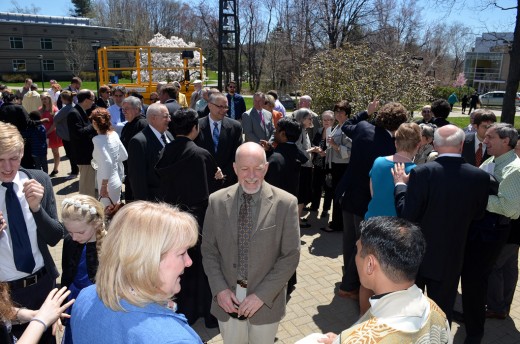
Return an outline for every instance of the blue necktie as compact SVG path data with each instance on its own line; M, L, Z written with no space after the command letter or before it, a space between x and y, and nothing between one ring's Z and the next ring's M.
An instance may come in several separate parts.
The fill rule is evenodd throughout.
M215 152L217 152L217 149L219 141L219 136L218 123L216 122L214 122L214 127L212 137L213 135L213 139Z
M123 111L122 107L121 109L120 107L120 122L122 123L126 121Z
M5 199L8 221L13 248L13 253L15 265L17 270L31 274L35 266L35 261L33 255L27 228L21 205L13 188L13 182L3 182L2 185L7 189Z

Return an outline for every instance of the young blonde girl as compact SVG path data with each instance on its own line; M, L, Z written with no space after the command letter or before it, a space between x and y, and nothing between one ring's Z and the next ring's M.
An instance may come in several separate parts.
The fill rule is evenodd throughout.
M106 234L104 215L104 206L97 200L90 196L78 194L64 199L62 203L61 217L67 233L64 239L62 257L62 276L61 285L69 288L71 292L71 298L76 298L80 291L84 288L95 283L95 277L98 266L98 253L101 247L102 240ZM64 338L63 343L72 343L71 327L67 326Z

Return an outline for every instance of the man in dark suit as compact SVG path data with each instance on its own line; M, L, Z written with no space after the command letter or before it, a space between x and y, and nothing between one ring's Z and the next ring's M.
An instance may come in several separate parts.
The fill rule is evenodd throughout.
M181 108L180 104L177 101L177 92L178 92L176 87L172 85L166 85L160 88L159 95L160 103L164 104L168 110L170 117L172 117L175 112ZM171 121L168 128L169 132L173 132L172 123Z
M354 260L355 254L355 244L360 235L359 224L366 214L371 197L369 172L376 158L380 156L387 156L395 153L395 147L393 134L401 123L408 121L407 110L399 103L389 103L381 108L375 120L375 125L368 121L369 117L374 113L378 106L378 101L369 104L367 111L363 111L348 119L341 129L352 141L352 146L350 160L345 172L336 189L336 198L341 198L343 221L343 248L344 270L342 281L338 291L339 296L356 298L360 284Z
M490 157L487 152L484 142L485 134L490 125L496 122L496 116L491 110L485 109L479 109L474 111L474 117L473 124L474 132L466 134L462 153L462 157L470 164L474 166L479 167L484 161Z
M80 175L79 180L79 193L89 195L95 198L95 170L91 167L92 154L94 149L92 139L97 133L88 119L87 111L91 108L95 101L94 93L89 90L82 90L77 94L78 103L70 112L67 117L67 123L69 131L72 154L79 168Z
M433 124L433 121L434 119L432 115L431 109L431 105L426 105L422 108L421 112L422 118L418 120L415 121L415 123L420 124Z
M292 194L296 197L298 196L300 170L301 164L307 162L308 158L296 147L295 143L301 135L301 127L299 123L292 118L282 118L278 123L278 127L274 135L274 140L277 144L276 148L268 153L268 158L269 168L265 178L268 183L272 185L280 188Z
M228 105L226 96L221 93L212 93L209 99L208 106L211 113L207 116L199 119L199 127L200 131L195 141L197 145L207 150L214 158L218 166L222 171L225 180L222 187L226 187L235 184L237 180L236 176L233 170L233 164L235 157L236 150L243 143L242 132L242 128L239 122L228 117L226 117L226 113Z
M431 110L434 116L433 123L434 124L439 128L446 125L450 124L450 123L447 119L451 111L451 109L450 105L446 100L442 99L438 99L431 103Z
M240 94L236 93L236 85L235 81L230 81L227 86L228 92L226 95L228 102L229 108L227 112L227 117L237 120L241 120L243 112L246 112L246 107L245 102L243 98Z
M416 283L422 290L426 289L429 297L434 300L445 313L450 323L452 319L452 313L463 262L464 252L471 222L484 216L488 195L490 179L487 173L465 162L461 155L465 135L462 130L452 125L447 125L436 130L434 137L434 146L439 155L436 160L416 167L410 172L408 186L404 183L408 177L403 173L401 163L394 172L396 209L399 216L419 224L427 241L427 250L419 271Z
M155 166L165 145L174 140L173 137L167 129L171 119L168 109L164 104L155 103L149 106L147 114L147 120L149 125L131 139L128 146L128 166L131 184L134 200L142 200L155 201L157 198L157 193L160 187L160 180L155 170Z
M59 275L47 245L54 246L61 240L65 228L58 220L55 199L51 181L48 175L42 171L21 169L20 165L24 149L24 141L16 127L12 125L0 122L0 250L2 254L0 261L0 281L9 283L12 300L20 307L25 307L31 309L39 309L49 293L55 286L55 280ZM56 343L50 327L43 335L39 343ZM19 339L27 325L13 325L12 332ZM22 207L17 213L12 207L13 195L17 198L18 207Z
M122 108L126 122L121 132L120 138L123 145L128 152L130 140L138 133L148 126L148 122L142 112L142 104L139 98L133 96L129 96L122 101ZM129 174L128 162L127 160L123 162L125 173L125 178L124 182L125 186L125 192L124 194L126 202L134 200L132 191Z
M238 183L227 188L217 191L210 196L203 229L202 245L203 265L209 281L213 296L211 312L217 317L224 342L268 344L274 342L279 323L285 313L286 303L286 283L296 270L300 255L300 239L297 200L294 196L265 182L264 178L268 167L264 149L256 143L248 142L240 146L236 153L235 170L238 177Z
M245 136L245 141L258 143L262 140L270 142L274 139L272 135L274 131L274 124L272 118L272 114L268 111L263 109L265 101L265 95L261 92L256 92L253 98L254 104L252 109L242 114L242 125Z
M464 263L461 276L463 315L467 335L465 344L480 343L484 335L484 329L486 313L486 305L488 289L488 280L494 264L507 241L510 233L510 220L518 218L520 214L520 204L518 200L520 181L520 161L514 151L518 138L518 132L511 125L503 123L487 125L487 129L484 135L484 142L489 153L493 158L487 160L481 165L481 169L485 170L493 176L494 185L488 199L486 215L482 220L473 222L471 227L465 252ZM489 293L500 292L505 288L501 286L500 290L490 290ZM474 112L480 112L480 108Z
M172 118L175 140L166 146L155 168L160 178L160 188L157 193L158 199L179 207L195 216L199 225L200 232L204 222L204 216L207 208L209 195L218 189L222 181L222 174L213 157L207 150L196 145L193 141L199 134L199 125L197 112L189 108L177 111ZM176 296L179 312L185 315L189 323L193 325L200 316L205 318L206 327L217 327L217 320L210 314L211 300L211 293L207 279L203 269L199 242L194 247L189 249L188 253L193 262L191 269L186 269L181 282L181 291Z

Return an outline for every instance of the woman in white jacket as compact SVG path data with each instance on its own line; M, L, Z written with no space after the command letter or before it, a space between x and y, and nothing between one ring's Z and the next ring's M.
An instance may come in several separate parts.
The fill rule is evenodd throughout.
M92 139L94 145L93 158L94 162L93 165L97 165L97 185L101 201L105 206L109 205L111 200L115 203L120 201L121 190L124 177L123 161L127 160L128 156L127 152L120 140L118 134L112 129L110 113L105 108L96 108L92 113L90 117L94 128L99 134Z

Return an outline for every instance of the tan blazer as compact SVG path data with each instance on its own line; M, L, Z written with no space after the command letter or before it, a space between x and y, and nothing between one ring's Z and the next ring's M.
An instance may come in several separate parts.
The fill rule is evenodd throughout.
M300 255L300 237L297 204L297 199L292 195L263 181L261 190L259 216L251 238L248 263L248 282L247 295L254 293L265 303L249 321L253 324L258 325L274 323L280 321L285 313L287 282L296 270ZM217 304L216 295L227 288L235 292L238 272L238 247L237 240L239 183L209 195L209 202L204 223L202 239L202 252L204 269L208 277L213 296L211 312L219 321L228 321L229 315Z

